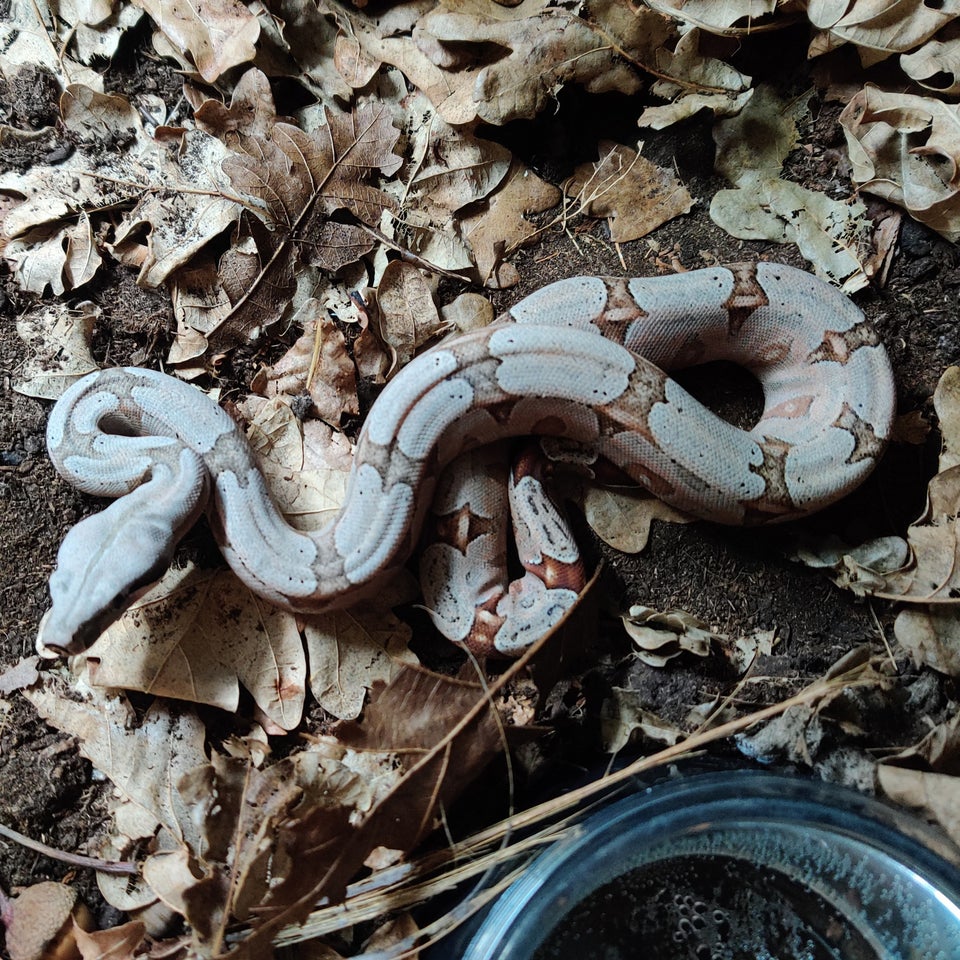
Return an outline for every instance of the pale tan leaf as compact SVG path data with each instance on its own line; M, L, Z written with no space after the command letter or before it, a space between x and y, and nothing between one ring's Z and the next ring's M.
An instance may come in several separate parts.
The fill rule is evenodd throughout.
M153 704L139 721L126 699L94 689L82 700L68 698L51 677L42 686L24 693L44 719L60 730L78 739L80 752L114 784L124 798L143 810L180 840L192 844L196 842L196 829L188 808L183 805L174 788L183 773L207 761L204 727L192 711L184 710L174 715L159 703Z
M200 88L187 84L184 91L195 107L194 117L200 129L232 146L239 146L246 138L265 139L278 119L273 96L268 79L261 70L252 67L243 73L234 88L229 107L217 99L207 98Z
M750 87L751 79L725 61L703 54L700 49L702 36L700 29L694 28L682 35L672 51L666 45L657 49L655 63L660 82L674 85L675 93L682 90L713 94L723 92L728 96L743 95ZM656 92L660 95L667 91L659 86Z
M960 676L960 612L956 605L923 605L904 609L898 615L894 625L894 632L897 639L916 664L924 664L950 676Z
M171 43L182 53L190 57L203 79L209 83L216 80L229 69L254 58L260 30L258 19L240 0L194 0L189 7L182 7L174 0L134 0L135 4L147 12Z
M773 13L782 0L648 0L649 6L658 11L667 15L676 17L684 22L720 33L734 27L748 29L759 21Z
M230 311L231 303L220 281L217 266L211 257L200 255L173 273L168 281L177 326L176 337L167 358L167 364L182 367L204 354L208 347L206 333L215 327ZM186 376L182 369L177 371L179 376ZM202 367L197 367L197 373L202 372Z
M74 310L60 304L42 308L39 312L27 314L17 321L17 332L32 350L32 357L23 363L13 389L26 395L48 399L57 399L77 380L98 368L90 352L90 345L94 326L100 315L100 308L88 301L82 301Z
M292 730L300 723L305 695L306 665L300 635L293 616L255 597L230 571L199 573L189 567L168 571L158 584L103 634L85 656L90 683L104 687L127 689L214 706L230 711L237 710L240 684L247 688L261 710L279 729Z
M288 403L280 398L265 400L252 396L238 406L250 422L247 439L258 455L259 464L274 497L288 521L299 529L315 529L325 524L342 504L352 462L352 448L346 437L319 420L302 422L295 416Z
M576 200L585 215L608 218L611 239L618 243L641 238L664 223L691 210L694 201L685 187L670 170L658 167L630 148L607 141L600 141L600 161L581 165L563 186L565 193Z
M303 333L285 355L275 364L261 371L254 380L254 389L269 396L297 397L306 394L311 398L316 415L337 427L344 415L355 416L359 414L355 366L347 351L344 336L336 326L319 300L312 299L305 302L295 315L292 321L303 326Z
M868 253L870 224L866 217L866 206L860 199L840 201L792 182L759 177L752 181L743 178L737 190L722 190L715 194L710 206L710 217L719 226L733 236L742 239L764 239L779 243L795 243L818 275L835 283L848 293L861 289L870 282L863 263Z
M897 803L919 810L939 824L956 843L960 844L960 778L942 774L906 769L882 763L877 766L877 774L879 785L888 798Z
M45 0L9 0L0 19L0 49L4 50L0 62L0 74L9 80L24 66L30 68L43 67L56 79L61 88L70 83L84 83L99 90L103 89L103 74L84 65L88 61L84 55L87 51L78 52L73 45L74 36L85 35L90 28L60 16L55 6L52 10ZM74 59L79 55L84 64Z
M429 161L425 162L411 183L412 194L429 198L430 202L452 212L487 196L503 181L511 165L510 150L494 142L480 139L466 132L457 131L433 114L426 128L429 134ZM422 146L417 152L425 152Z
M903 207L915 218L955 242L960 236L960 171L960 107L927 97L882 91L868 84L846 106L840 116L853 169L852 178L865 190Z
M261 33L257 61L270 76L291 76L296 83L305 87L325 108L340 111L343 103L351 102L352 90L337 69L334 58L336 41L341 32L325 2L319 3L300 0L276 0L270 4L271 16L261 16Z
M145 924L138 920L133 920L104 930L87 932L78 927L74 931L77 944L82 960L132 960L145 947L146 929Z
M919 762L934 772L957 776L960 772L960 713L954 713L949 719L933 726L919 742L887 758L887 762L912 767L916 767Z
M492 305L488 299L479 294L467 292L458 296L452 302L441 307L441 315L444 325L457 333L462 333L488 326L494 320L494 313Z
M803 544L795 552L794 557L812 568L829 570L831 578L838 587L851 590L859 596L888 590L891 584L891 574L895 575L907 566L911 556L909 546L903 538L896 536L876 538L854 547L849 546L836 537L832 536L820 542Z
M380 332L385 341L395 352L398 365L402 368L412 359L418 349L442 332L443 325L429 286L421 271L411 264L400 260L394 260L389 263L383 274L377 290L377 300L381 316Z
M582 502L586 520L597 535L615 549L627 553L638 553L644 549L648 541L651 523L655 520L677 523L688 523L692 519L644 490L622 490L593 486L585 488Z
M682 730L648 710L646 704L646 695L639 691L613 686L610 697L602 704L600 715L600 732L603 749L610 753L617 753L629 744L635 733L639 733L647 740L673 745L683 738L684 734Z
M713 136L716 146L715 169L735 185L745 181L753 182L758 175L765 178L777 178L782 170L784 160L796 146L799 138L798 125L809 116L809 95L785 100L768 84L760 84L747 104L737 116L718 121L713 127Z
M79 287L93 279L102 261L93 236L92 226L88 216L84 213L73 227L66 231L67 243L64 267L64 278L69 289Z
M673 28L663 18L642 7L630 8L613 0L599 0L590 7L591 23L560 8L541 9L536 4L522 4L519 16L490 4L482 11L439 5L418 20L416 38L386 30L376 21L352 10L349 15L351 30L364 56L374 62L387 62L399 68L416 88L423 90L446 122L461 126L477 120L499 125L520 117L531 118L544 108L567 82L581 83L593 94L614 90L629 94L639 89L639 77L618 53L622 50L641 62Z
M938 30L960 14L960 4L953 0L931 4L918 0L901 0L897 3L886 0L857 0L839 4L830 0L825 3L815 2L811 4L808 13L812 23L819 28L828 29L833 38L853 44L860 49L861 62L866 66L876 62L891 53L910 50L932 37Z
M685 652L704 657L710 655L712 641L726 638L714 632L704 623L692 615L682 610L669 610L661 612L643 605L635 605L621 618L626 631L636 646L635 656L650 666L662 667L671 659Z
M938 95L956 97L960 92L960 37L955 29L951 37L930 40L914 52L901 55L900 64L905 73L922 86Z
M64 273L67 257L65 248L66 229L58 229L44 239L38 239L43 233L38 230L6 243L5 257L15 273L20 287L25 291L42 296L47 288L57 297L65 291Z
M40 658L35 655L21 659L15 664L4 669L0 673L0 697L7 697L13 692L33 685L39 678L38 663Z
M491 281L503 256L521 245L535 233L535 229L526 217L555 207L563 196L556 187L546 182L515 159L507 176L495 192L474 211L460 218L464 237L472 249L479 278L484 284Z
M663 106L652 106L644 108L638 121L639 126L659 130L693 116L703 110L708 110L718 117L724 117L736 115L745 107L754 93L754 89L748 89L737 95L732 96L726 93L682 93L670 103ZM665 96L672 95L672 91L664 91Z
M339 611L309 619L304 627L310 666L309 684L312 693L322 707L338 719L354 719L360 714L367 691L378 682L389 683L398 673L402 664L418 664L418 659L407 647L411 634L410 628L383 606L360 604L351 610Z

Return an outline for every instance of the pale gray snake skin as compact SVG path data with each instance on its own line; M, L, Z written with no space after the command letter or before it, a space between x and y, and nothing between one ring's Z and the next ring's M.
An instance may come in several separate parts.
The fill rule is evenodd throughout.
M374 593L412 551L436 492L451 535L428 548L423 574L426 602L443 633L480 651L514 653L553 626L577 597L558 571L578 558L533 476L520 478L511 496L529 559L526 576L511 587L505 572L491 573L483 566L501 563L500 548L485 547L485 520L504 510L486 502L492 486L473 473L466 453L509 436L554 436L588 446L670 504L705 519L728 524L756 524L799 518L841 498L863 481L881 456L893 417L894 389L887 354L859 309L836 289L795 268L762 263L730 265L652 279L573 278L550 285L519 302L493 325L443 343L413 360L386 387L363 424L346 499L333 522L310 534L291 528L275 506L242 432L230 416L195 388L165 374L138 368L108 369L85 377L70 388L51 412L47 435L50 457L63 477L86 493L119 498L104 511L77 524L64 539L50 583L52 607L42 622L38 645L46 654L84 650L168 566L177 540L205 509L227 563L254 592L289 610L313 613L344 607ZM697 402L664 372L714 359L731 360L754 372L764 389L764 413L749 432L730 425ZM457 465L437 492L442 468Z

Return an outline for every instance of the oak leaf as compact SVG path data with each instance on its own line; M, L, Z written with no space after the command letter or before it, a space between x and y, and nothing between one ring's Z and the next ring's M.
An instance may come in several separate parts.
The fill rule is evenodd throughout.
M402 368L410 361L418 350L443 330L443 322L434 302L432 293L422 273L413 265L400 260L394 260L389 263L382 276L377 291L377 298L381 319L381 335L394 352L397 365Z
M251 261L242 284L236 286L233 312L208 336L218 347L235 343L254 329L280 317L286 299L276 293L288 286L298 264L341 266L371 249L374 241L364 242L361 224L377 225L384 211L396 208L394 200L371 181L377 176L390 176L399 168L401 157L392 152L399 136L386 109L369 103L346 115L326 114L327 124L311 134L286 122L273 124L268 139L250 136L238 144L242 151L223 160L223 169L236 191L256 207L275 240L259 236L258 260ZM354 224L330 223L330 216L342 211L354 219Z
M293 317L293 322L303 327L303 332L290 349L277 363L260 371L253 381L253 389L268 396L284 395L294 397L306 394L312 400L315 414L332 425L339 426L343 416L357 416L359 412L355 366L347 351L344 337L318 299L311 298L304 303Z
M928 97L886 92L867 84L845 107L839 119L845 135L855 182L865 190L904 208L915 218L954 242L960 237L960 107Z
M609 141L600 141L600 161L581 165L564 185L565 194L576 199L581 211L588 216L608 218L611 240L620 243L643 237L664 223L691 210L694 201L685 187L670 170L658 167L640 155L638 151Z
M131 0L149 14L159 29L180 52L189 56L203 79L209 83L218 79L225 71L254 58L260 30L258 19L240 0L195 0L188 5L176 0Z

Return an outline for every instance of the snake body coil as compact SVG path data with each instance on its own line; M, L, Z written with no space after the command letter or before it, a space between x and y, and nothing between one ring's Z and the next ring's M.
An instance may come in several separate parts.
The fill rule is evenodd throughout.
M547 629L569 606L577 591L549 578L572 559L569 538L542 495L534 469L515 482L511 497L527 545L524 581L510 588L504 574L471 574L477 564L500 563L502 548L478 549L494 509L468 452L513 435L553 436L588 446L669 503L706 519L729 524L763 523L801 517L844 496L867 476L882 452L892 419L894 392L886 353L859 310L835 289L796 269L761 262L648 279L576 278L555 283L522 300L494 325L445 342L415 359L386 387L363 425L345 503L332 523L309 535L288 525L274 504L241 430L225 412L188 384L148 369L109 369L80 379L56 404L47 427L49 455L62 475L86 493L120 498L106 510L76 525L65 538L50 585L53 604L41 627L40 646L49 652L79 652L164 570L179 537L205 509L227 562L253 591L292 611L317 612L348 605L372 591L411 554L435 493L454 533L429 553L424 569L426 600L443 632L480 650L515 651ZM745 432L720 419L691 397L665 371L717 359L731 360L754 372L764 389L764 411L754 428ZM442 467L454 463L452 479L436 489Z

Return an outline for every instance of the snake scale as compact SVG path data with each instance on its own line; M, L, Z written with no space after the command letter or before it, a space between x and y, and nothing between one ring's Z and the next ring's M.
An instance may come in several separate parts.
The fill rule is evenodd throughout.
M65 537L50 584L52 606L41 625L38 646L49 655L80 652L165 570L178 539L205 509L227 563L254 592L292 611L314 613L349 605L377 590L390 573L409 558L432 505L435 534L421 566L426 605L442 632L480 652L516 653L551 627L576 599L579 556L562 516L548 497L536 466L515 469L508 496L525 576L511 584L506 573L504 536L493 529L507 511L490 444L515 436L553 437L594 451L664 500L699 517L726 524L759 524L799 518L843 497L866 477L883 451L893 415L894 391L889 362L874 330L844 294L802 271L772 263L714 267L676 275L637 279L583 277L557 281L522 300L492 325L445 341L411 361L382 391L360 433L346 499L336 517L322 529L307 534L290 527L274 504L241 429L227 413L193 387L161 373L137 368L105 369L71 385L50 414L47 435L49 454L61 475L88 494L118 498L109 508L78 523ZM728 424L695 400L665 372L716 359L733 361L755 374L765 392L762 416L749 432Z

